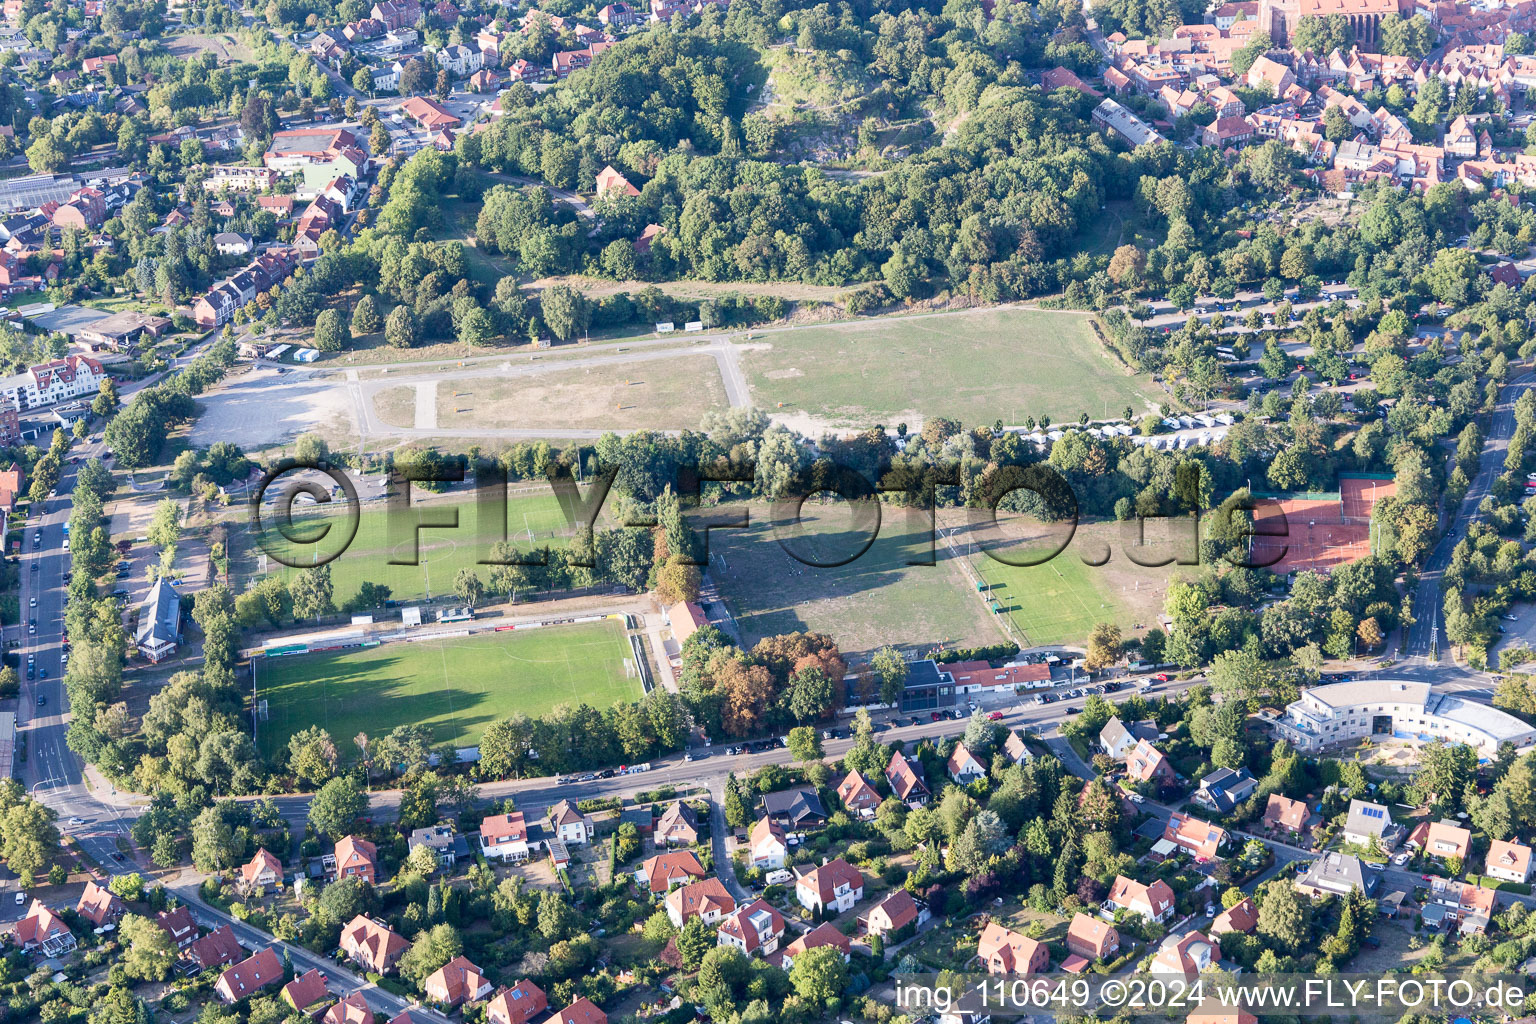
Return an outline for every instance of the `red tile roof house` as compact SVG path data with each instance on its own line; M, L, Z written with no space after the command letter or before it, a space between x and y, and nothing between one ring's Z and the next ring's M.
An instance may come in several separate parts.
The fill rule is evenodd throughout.
M334 877L338 880L348 877L359 877L371 884L377 884L377 853L374 843L348 835L336 843L334 857Z
M653 841L656 846L683 845L692 845L698 841L697 819L693 809L681 801L676 801L667 808L656 821L653 832Z
M1414 835L1410 836L1409 843L1413 844L1420 835L1420 828L1425 830L1419 842L1426 855L1440 859L1459 858L1465 865L1465 859L1470 850L1471 834L1469 830L1446 821L1428 823L1427 828L1422 825L1414 830Z
M1257 910L1252 898L1247 898L1220 913L1214 920L1209 930L1212 937L1218 937L1222 934L1237 932L1251 934L1257 927Z
M527 825L523 812L514 812L507 814L486 816L482 821L480 832L480 852L488 859L515 862L527 861L531 853L527 838Z
M1175 907L1175 896L1168 884L1160 879L1149 886L1123 876L1117 876L1106 903L1113 907L1142 915L1152 921L1160 922L1165 921L1173 914Z
M547 998L543 990L530 981L523 979L510 988L504 987L497 991L486 1004L485 1013L487 1020L494 1024L526 1024L547 1010Z
M1218 943L1196 931L1191 931L1164 945L1154 958L1150 969L1151 973L1180 975L1192 979L1220 960L1220 949Z
M1525 883L1529 880L1532 861L1532 848L1516 842L1500 840L1492 840L1485 862L1485 874L1492 877L1517 883Z
M755 823L749 834L749 853L750 863L753 868L768 870L778 869L784 866L788 852L785 830L765 816Z
M785 930L784 918L773 906L761 898L740 908L721 920L717 933L717 944L733 946L749 956L755 954L765 956L776 951Z
M874 816L882 800L872 783L859 772L851 770L837 787L837 795L848 811L861 818L868 819Z
M215 992L223 1003L232 1004L282 980L283 968L274 948L269 946L246 959L226 969L215 984Z
M911 763L900 751L894 751L886 770L886 778L894 795L912 809L926 805L930 794L928 788Z
M1520 289L1524 281L1517 267L1512 262L1502 262L1492 268L1488 272L1490 278L1497 284L1501 283L1513 289Z
M72 933L64 921L39 900L34 898L26 916L18 923L10 935L11 940L24 951L41 950L44 954L52 956L60 955L74 949L77 943Z
M1225 150L1230 147L1239 147L1252 141L1255 136L1254 128L1245 117L1222 117L1205 126L1202 132L1202 146Z
M229 925L223 924L193 942L187 947L185 955L188 960L202 969L234 963L242 957L244 952Z
M931 917L926 905L914 899L905 888L896 888L860 918L866 932L870 936L880 935L888 942L900 941L911 934Z
M1109 922L1082 912L1077 912L1070 923L1066 937L1065 945L1070 952L1092 962L1114 956L1119 950L1120 941L1118 931Z
M979 938L977 956L986 965L988 974L1032 974L1046 970L1049 964L1049 952L1045 944L1027 936L1003 927L995 922L989 922Z
M1223 829L1187 815L1175 812L1170 817L1165 829L1163 838L1189 853L1200 863L1215 859L1221 846L1227 841L1227 833Z
M358 991L344 997L328 1009L322 1019L322 1024L374 1024L374 1014L369 1008L362 993Z
M368 970L381 975L389 974L409 947L409 942L402 936L392 931L381 921L359 914L342 931L340 941L341 948L349 958Z
M796 896L802 906L817 913L840 913L853 907L863 895L865 880L858 870L841 858L820 865L796 879Z
M461 126L462 120L447 109L434 101L423 97L413 96L402 105L402 112L420 124L422 128L430 131L445 128L455 129Z
M247 892L281 884L283 876L283 868L281 862L274 855L263 848L259 848L252 860L241 867L241 888Z
M795 957L812 949L830 945L836 946L841 950L845 962L850 959L851 940L830 922L825 922L791 942L785 949L782 959L782 968L787 971L791 968Z
M636 882L654 893L667 893L675 884L684 884L705 879L707 875L694 852L690 850L679 850L656 855L646 859L635 873Z
M280 992L281 999L295 1010L302 1011L330 998L330 994L325 976L317 969L312 968L283 986Z
M305 1010L330 998L330 986L326 982L326 975L311 967L288 984L278 993L289 1006L296 1010Z
M184 950L198 939L198 928L188 908L184 904L169 911L158 911L155 920L157 925L166 933L178 950Z
M1278 794L1270 794L1263 819L1265 829L1270 832L1285 831L1295 835L1302 831L1310 815L1310 809L1304 802L1287 798Z
M1497 892L1490 888L1437 877L1431 880L1429 897L1426 903L1426 910L1431 906L1443 908L1445 920L1460 922L1458 930L1461 934L1481 934L1486 931L1497 908ZM1426 924L1430 923L1426 916Z
M1151 782L1160 786L1172 784L1176 781L1176 773L1164 755L1144 739L1139 740L1129 755L1126 762L1128 779L1138 782Z
M423 987L427 1000L452 1008L464 1002L472 1002L484 998L491 992L492 984L479 968L462 956L458 956L428 976Z
M122 917L126 909L121 899L104 887L98 885L93 881L89 881L77 904L76 912L98 928L110 923L114 923Z
M674 926L680 928L695 917L707 924L713 924L736 909L736 902L718 878L711 877L670 890L665 898L666 913Z
M947 761L947 771L951 779L958 784L967 786L970 782L986 777L986 767L968 749L963 742L958 742Z
M603 168L595 177L595 190L596 198L602 198L612 191L616 191L623 196L635 197L640 195L640 191L620 172L609 165Z
M550 1018L545 1024L607 1024L608 1018L596 1005L583 996L572 1003Z

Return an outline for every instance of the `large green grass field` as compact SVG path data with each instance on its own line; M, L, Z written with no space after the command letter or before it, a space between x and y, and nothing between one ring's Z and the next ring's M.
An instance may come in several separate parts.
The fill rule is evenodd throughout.
M269 756L283 751L291 735L314 724L326 729L347 755L358 731L375 738L402 724L423 725L432 730L435 742L474 746L489 723L519 712L535 718L562 703L585 702L598 709L642 696L641 682L632 669L632 653L619 620L428 641L388 643L378 647L323 654L260 659L257 669L257 696L268 701L268 720L259 725L259 744Z
M824 632L836 639L845 655L860 661L881 645L892 644L909 651L924 651L940 644L967 646L1000 642L1004 637L985 608L967 588L962 569L941 542L929 548L925 523L896 508L884 507L877 538L866 552L843 564L822 568L805 562L831 563L847 560L862 544L866 535L854 529L844 503L805 504L801 529L776 531L769 505L749 504L751 527L745 530L721 530L710 533L711 570L749 646L764 636L800 631Z
M412 535L408 518L393 524L382 501L362 510L355 539L330 563L335 605L344 606L365 581L388 585L395 599L412 600L450 593L459 569L472 568L485 582L495 566L478 563L491 555L491 544L504 538L521 550L534 546L562 547L571 530L551 489L542 484L507 499L505 529L491 519L472 498L450 504L422 505L413 510L423 519L436 519L457 511L458 525L453 528L423 528L417 535L417 565L391 564L412 557ZM336 548L329 536L319 545L280 543L276 556L266 558L266 572L290 576L299 570L288 562L304 563L318 551L328 553ZM234 530L235 573L245 580L262 575L261 553L251 529ZM323 525L338 523L334 512L314 511L295 515L295 530L318 532Z
M973 563L986 583L991 584L987 595L999 604L1002 614L1008 615L1030 645L1062 643L1085 644L1095 623L1107 621L1126 624L1122 605L1117 596L1106 587L1102 570L1085 565L1072 551L1038 566L1013 566L982 556Z
M825 327L769 332L743 350L743 361L756 405L771 412L807 414L836 425L894 424L905 419L915 426L925 418L950 417L970 426L1000 419L1011 426L1046 414L1056 421L1075 420L1084 412L1092 417L1121 416L1128 405L1140 416L1163 399L1148 375L1130 375L1096 338L1088 316L1078 313L1029 310L995 310L961 314L862 321Z
M1155 620L1168 582L1180 571L1174 566L1137 566L1128 557L1123 524L1108 522L1079 524L1069 545L1054 557L1038 565L1016 565L1002 560L1031 561L1058 547L1064 534L1048 531L1025 517L999 516L999 526L958 524L955 534L957 547L988 589L984 595L973 590L969 597L987 607L994 601L1020 634L1019 641L1027 646L1063 643L1083 645L1096 622L1117 622L1129 636ZM1180 549L1168 547L1157 523L1147 530L1148 556L1172 554ZM1085 563L1085 554L1092 561L1108 560L1096 566ZM985 547L998 552L999 558L986 553Z

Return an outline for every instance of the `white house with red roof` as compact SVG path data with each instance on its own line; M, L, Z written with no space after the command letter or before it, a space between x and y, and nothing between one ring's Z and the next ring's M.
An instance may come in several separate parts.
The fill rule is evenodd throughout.
M761 898L738 909L721 920L717 932L718 945L733 946L745 954L766 956L776 951L785 931L785 921L779 911Z
M522 979L510 988L504 987L495 993L485 1005L485 1018L493 1024L527 1024L547 1010L547 998L543 990L527 979Z
M681 928L690 920L697 918L708 924L712 924L736 910L736 902L718 878L711 877L675 888L668 892L664 900L667 916L675 927Z
M1174 812L1166 824L1163 839L1188 852L1199 862L1215 860L1220 848L1227 840L1227 833L1221 828L1179 812Z
M1503 880L1523 884L1529 881L1532 863L1532 848L1516 841L1492 840L1485 861L1485 875Z
M215 985L215 993L224 1004L232 1004L253 994L282 981L284 972L282 964L273 947L269 946L223 971Z
M423 989L428 1000L451 1007L485 998L491 992L492 986L490 981L478 967L461 955L456 957L430 975L423 984Z
M928 787L909 759L898 750L893 752L885 772L887 782L895 796L912 809L926 805L930 795Z
M635 872L635 881L653 893L666 893L675 885L706 879L707 875L693 850L676 850L648 857Z
M526 861L531 853L527 824L523 812L515 811L507 814L491 815L483 818L480 830L480 847L482 855L488 859L514 863Z
M859 871L841 857L813 868L796 879L796 896L801 905L817 913L835 912L840 913L853 907L864 895L865 879Z
M966 785L986 776L986 768L962 741L957 743L947 762L947 770L950 778L959 785Z
M834 946L839 949L846 963L850 958L851 942L832 922L824 922L796 939L786 946L782 958L782 966L785 971L790 970L796 957L810 950L824 946Z
M271 853L263 848L259 848L251 861L241 867L241 885L247 891L281 884L283 876L283 868L281 862Z
M92 879L87 884L77 904L76 912L98 928L110 923L114 923L122 917L126 909L123 901L104 886L97 885Z
M931 916L926 904L917 900L905 888L897 887L861 917L867 935L889 936L909 927L915 930L928 920Z
M74 936L62 919L39 900L34 898L26 916L19 921L10 935L11 941L24 951L39 950L49 956L58 956L73 950L77 944Z
M882 801L878 792L870 781L857 771L850 771L837 788L837 795L847 810L861 818L868 819L873 817Z
M1175 894L1166 882L1159 879L1149 886L1122 875L1117 876L1106 901L1106 906L1138 914L1154 922L1165 922L1175 911Z
M25 372L0 380L0 396L20 411L51 405L87 396L94 396L108 375L100 362L88 356L70 355L60 359L32 366Z
M597 198L602 199L611 192L616 192L620 195L627 196L640 196L640 191L620 172L608 164L596 175L595 186L595 193Z
M749 833L748 848L749 861L752 867L764 870L782 869L788 856L788 849L785 830L766 816L756 822Z

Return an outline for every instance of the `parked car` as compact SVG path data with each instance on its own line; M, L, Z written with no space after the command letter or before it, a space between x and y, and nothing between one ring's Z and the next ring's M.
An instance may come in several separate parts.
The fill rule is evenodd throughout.
M1004 716L1002 711L993 711L987 716L989 720L994 721L1001 720Z

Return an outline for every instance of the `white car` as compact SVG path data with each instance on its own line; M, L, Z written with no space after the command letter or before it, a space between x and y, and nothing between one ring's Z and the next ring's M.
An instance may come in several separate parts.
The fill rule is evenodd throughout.
M79 817L71 817L68 821L68 825L75 827L81 826L85 824L84 820Z
M15 903L18 905L25 905L27 898L26 893L22 891L18 891L15 898Z
M34 596L30 598L30 605L28 606L35 608L37 605L37 598Z

